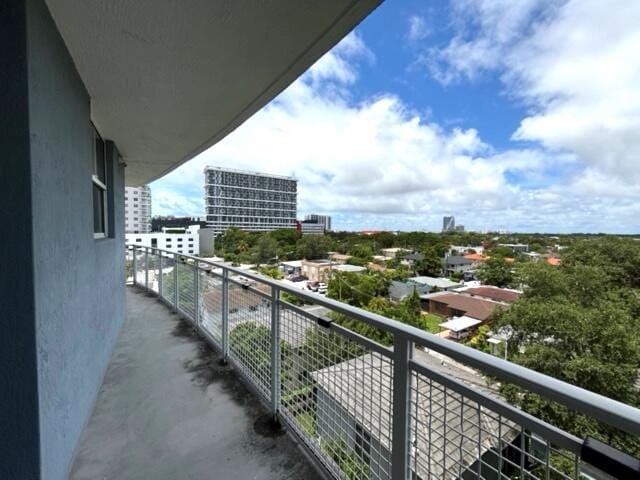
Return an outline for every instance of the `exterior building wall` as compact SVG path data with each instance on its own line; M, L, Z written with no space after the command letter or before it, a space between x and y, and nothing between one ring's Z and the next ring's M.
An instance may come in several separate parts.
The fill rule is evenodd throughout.
M0 478L19 478L61 480L66 478L74 452L93 405L124 318L124 169L118 162L111 143L107 172L107 217L109 228L106 238L94 239L92 186L93 146L89 96L44 2L9 0L4 5L0 29L3 45L11 45L0 53L3 79L2 102L8 129L2 145L14 145L13 149L4 150L0 188L3 204L12 208L2 210L2 222L9 230L0 248L3 324L7 334L0 343L0 375L3 380L3 393L0 397ZM19 212L20 218L8 216L8 212Z
M156 216L151 218L151 232L161 232L165 228L186 228L192 225L198 225L202 228L206 228L206 221L203 220L203 217L168 217Z
M210 257L215 255L215 233L213 229L209 228L200 228L198 232L199 242L198 250L200 256Z
M146 233L151 232L151 220L152 206L151 191L148 185L136 187L125 187L125 229L126 233Z
M331 216L326 215L312 214L305 215L305 220L317 223L323 225L325 231L331 231L332 227L331 226Z
M328 262L324 262L302 261L301 270L301 274L307 277L309 281L323 282L328 280L331 274L331 269L332 265Z
M225 169L217 167L206 167L205 172L205 205L207 225L217 233L222 233L232 226L248 231L271 231L276 229L296 227L297 202L297 180L287 177Z
M303 235L321 235L325 233L325 228L323 224L319 223L312 223L308 221L300 222L300 230Z
M152 247L188 255L200 255L200 243L199 226L193 226L183 233L169 233L159 232L140 234L126 234L126 243L131 245Z

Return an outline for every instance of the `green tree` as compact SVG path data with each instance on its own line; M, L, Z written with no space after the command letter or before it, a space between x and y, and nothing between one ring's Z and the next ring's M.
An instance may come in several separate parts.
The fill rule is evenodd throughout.
M252 250L252 253L255 263L259 265L263 263L272 263L276 258L278 251L278 243L269 233L263 233L258 239Z
M640 300L633 286L635 279L622 275L621 280L615 281L609 276L613 272L621 273L631 265L620 267L612 263L614 255L605 255L597 250L584 257L584 263L578 263L577 256L559 269L541 264L529 264L520 268L521 280L527 285L524 295L509 309L495 311L492 328L510 327L513 333L509 341L510 360L532 369L628 404L640 407L640 398L636 383L640 366L640 339L628 332L636 332L640 326ZM507 399L530 413L579 436L591 435L635 455L640 455L640 441L635 437L623 433L534 394L511 385L505 385L502 390Z
M331 242L329 238L323 235L305 235L297 242L296 249L297 252L300 257L309 260L326 258L331 246Z
M389 277L380 272L361 273L347 272L340 272L334 271L328 285L328 289L327 293L330 298L334 298L354 306L363 307L374 297L384 297L388 296L388 292L391 281Z
M373 259L373 250L371 246L372 245L360 243L352 246L349 251L349 255L356 258L360 259L365 264Z
M423 251L424 258L416 263L415 268L416 272L421 275L436 277L440 276L442 272L442 257L435 247L429 247Z
M484 284L500 287L506 287L511 286L514 282L514 276L511 265L503 258L498 256L490 258L484 262L482 264L478 270L478 278L483 281Z

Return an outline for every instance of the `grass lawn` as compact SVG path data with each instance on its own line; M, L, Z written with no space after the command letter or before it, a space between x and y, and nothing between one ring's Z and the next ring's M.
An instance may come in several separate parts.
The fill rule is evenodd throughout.
M446 320L434 314L427 313L422 315L422 320L424 321L425 329L430 332L435 334L439 332L440 330L439 324Z

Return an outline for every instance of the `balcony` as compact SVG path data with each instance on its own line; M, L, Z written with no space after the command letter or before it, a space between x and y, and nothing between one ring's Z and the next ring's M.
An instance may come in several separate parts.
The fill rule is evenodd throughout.
M507 404L496 385L509 382L634 436L640 433L640 410L385 318L244 271L161 250L131 246L127 252L130 287L128 294L128 319L74 467L72 478L118 477L171 478L178 472L189 472L191 478L207 478L213 470L223 478L278 478L411 479L576 479L639 478L640 461L596 440L579 438ZM382 346L334 322L328 312L336 312L393 334L393 347ZM299 307L280 298L284 292L312 305ZM295 445L300 446L310 460L303 460Z
M190 325L142 290L131 286L126 293L126 320L103 383L94 412L84 432L70 477L74 480L87 479L168 479L187 478L196 479L215 478L314 479L321 478L289 437L271 427L266 411L228 366L218 365L215 353L206 342L196 335Z

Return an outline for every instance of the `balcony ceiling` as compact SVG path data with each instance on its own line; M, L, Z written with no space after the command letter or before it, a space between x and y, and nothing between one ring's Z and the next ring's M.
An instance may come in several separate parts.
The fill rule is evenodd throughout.
M282 0L274 1L240 0L47 0L48 6L90 94L92 103L92 119L104 137L115 141L127 165L126 180L128 185L144 184L162 176L222 139L284 89L351 30L379 4L382 0L328 0L316 1Z

